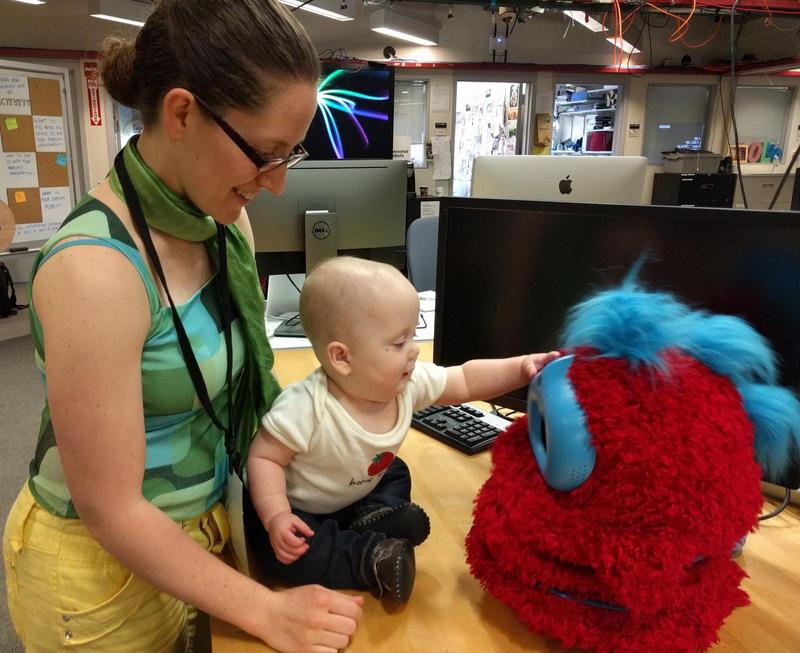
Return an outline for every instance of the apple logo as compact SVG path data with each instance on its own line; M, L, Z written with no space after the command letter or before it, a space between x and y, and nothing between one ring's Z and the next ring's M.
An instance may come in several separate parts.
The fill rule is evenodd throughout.
M559 190L561 194L570 194L572 191L572 181L567 174L567 177L559 182Z

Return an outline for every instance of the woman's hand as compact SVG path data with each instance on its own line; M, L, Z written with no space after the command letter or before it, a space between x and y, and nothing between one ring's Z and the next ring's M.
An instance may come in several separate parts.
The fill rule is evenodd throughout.
M267 596L266 612L262 621L264 625L257 634L265 643L283 653L334 653L347 647L362 614L363 596L350 596L326 589L318 585L308 585L276 592L270 592Z
M314 536L314 532L303 520L290 512L283 512L272 518L268 525L269 539L277 559L284 564L291 564L308 551L309 546L305 538Z

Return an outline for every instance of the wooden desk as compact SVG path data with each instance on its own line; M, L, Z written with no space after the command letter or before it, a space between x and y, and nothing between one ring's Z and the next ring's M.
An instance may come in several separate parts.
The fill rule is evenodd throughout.
M417 576L411 600L402 607L383 602L365 592L364 615L347 653L508 653L565 651L559 644L531 633L510 609L483 591L466 567L464 541L471 524L472 501L490 472L490 452L468 456L412 429L401 450L401 456L409 465L413 478L413 498L430 514L432 531L428 540L416 550ZM765 522L757 533L750 536L739 562L752 577L743 583L753 605L735 610L720 632L720 644L713 648L714 653L798 653L800 646L800 512L794 506L777 517ZM213 653L261 653L272 650L231 625L211 618ZM316 364L311 350L285 350L276 353L276 372L283 385L305 376ZM430 343L423 343L423 357L431 355Z

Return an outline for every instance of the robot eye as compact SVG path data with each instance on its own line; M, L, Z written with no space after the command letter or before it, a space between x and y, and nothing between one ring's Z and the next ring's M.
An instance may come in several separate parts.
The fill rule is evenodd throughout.
M551 363L530 382L528 399L529 441L541 473L549 486L557 490L570 491L585 483L594 468L596 453L589 434L584 414L576 397L567 373L575 357L566 356Z

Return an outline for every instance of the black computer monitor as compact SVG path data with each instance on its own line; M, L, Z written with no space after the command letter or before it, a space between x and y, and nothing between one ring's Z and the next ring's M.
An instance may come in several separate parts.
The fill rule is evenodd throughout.
M795 169L792 194L790 206L790 209L794 211L800 211L800 167Z
M780 381L796 391L800 386L800 213L650 206L624 206L449 198L441 201L434 348L434 361L444 365L459 364L470 358L499 357L550 350L558 346L568 309L595 291L617 285L644 251L651 254L640 275L648 288L670 291L694 307L742 317L768 339L780 359ZM526 410L526 387L495 400L495 404ZM792 478L781 485L800 487L800 469L794 468Z

